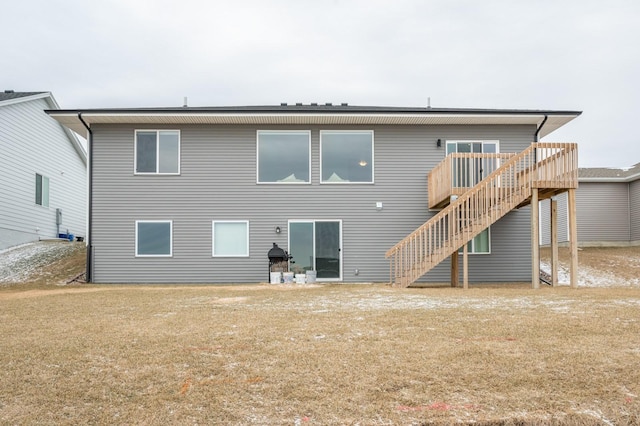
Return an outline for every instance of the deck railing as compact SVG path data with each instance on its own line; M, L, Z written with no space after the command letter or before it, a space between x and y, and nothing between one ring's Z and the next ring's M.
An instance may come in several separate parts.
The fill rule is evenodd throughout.
M390 259L390 280L394 285L405 287L414 282L489 226L515 208L526 203L530 199L533 188L569 189L577 187L577 145L568 143L535 143L521 153L512 155L498 168L472 188L461 195L454 201L388 251L385 256Z
M427 182L428 198L429 208L436 208L445 206L452 195L459 196L474 186L485 177L500 167L502 163L515 155L515 153L451 153L433 169L429 172Z

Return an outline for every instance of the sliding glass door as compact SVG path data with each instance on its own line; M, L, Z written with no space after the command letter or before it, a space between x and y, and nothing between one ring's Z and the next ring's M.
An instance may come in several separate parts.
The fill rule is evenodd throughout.
M290 261L290 270L302 272L314 269L317 273L317 279L324 281L338 281L342 280L341 242L342 238L341 231L341 220L301 220L299 221L289 221L289 254L293 257Z

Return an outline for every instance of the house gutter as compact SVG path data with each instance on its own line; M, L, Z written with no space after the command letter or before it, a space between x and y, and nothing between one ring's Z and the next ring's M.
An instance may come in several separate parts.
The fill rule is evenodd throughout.
M534 142L539 142L539 135L541 130L545 124L548 118L548 114L544 114L544 117L542 122L538 128L537 128L535 133L534 136Z
M86 269L86 282L88 283L92 282L92 219L93 215L92 206L92 200L93 168L93 133L89 126L82 117L82 113L78 112L78 117L79 120L87 130L89 135L87 144L88 166L88 205L87 228L87 238L86 242L87 246Z

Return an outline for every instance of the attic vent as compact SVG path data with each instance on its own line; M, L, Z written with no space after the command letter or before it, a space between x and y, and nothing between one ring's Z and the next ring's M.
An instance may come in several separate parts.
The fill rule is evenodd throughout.
M318 103L311 103L311 106L318 106Z
M296 106L301 106L304 104L302 103L296 103Z
M346 103L341 103L341 106L348 106L348 103L344 102Z
M281 101L280 106L287 106L288 105L287 102L282 102Z
M325 102L325 106L332 106L332 103L331 102L327 102L326 104Z
M14 90L5 90L4 93L9 94L15 93Z

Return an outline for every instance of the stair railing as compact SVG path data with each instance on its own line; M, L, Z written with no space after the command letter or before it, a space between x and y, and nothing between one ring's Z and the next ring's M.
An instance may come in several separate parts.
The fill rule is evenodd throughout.
M523 151L506 160L503 164L472 188L463 194L425 223L389 250L385 256L390 259L390 280L394 285L405 287L414 282L489 226L531 197L531 191L542 183L544 188L569 188L577 186L577 145L564 143L535 143Z

